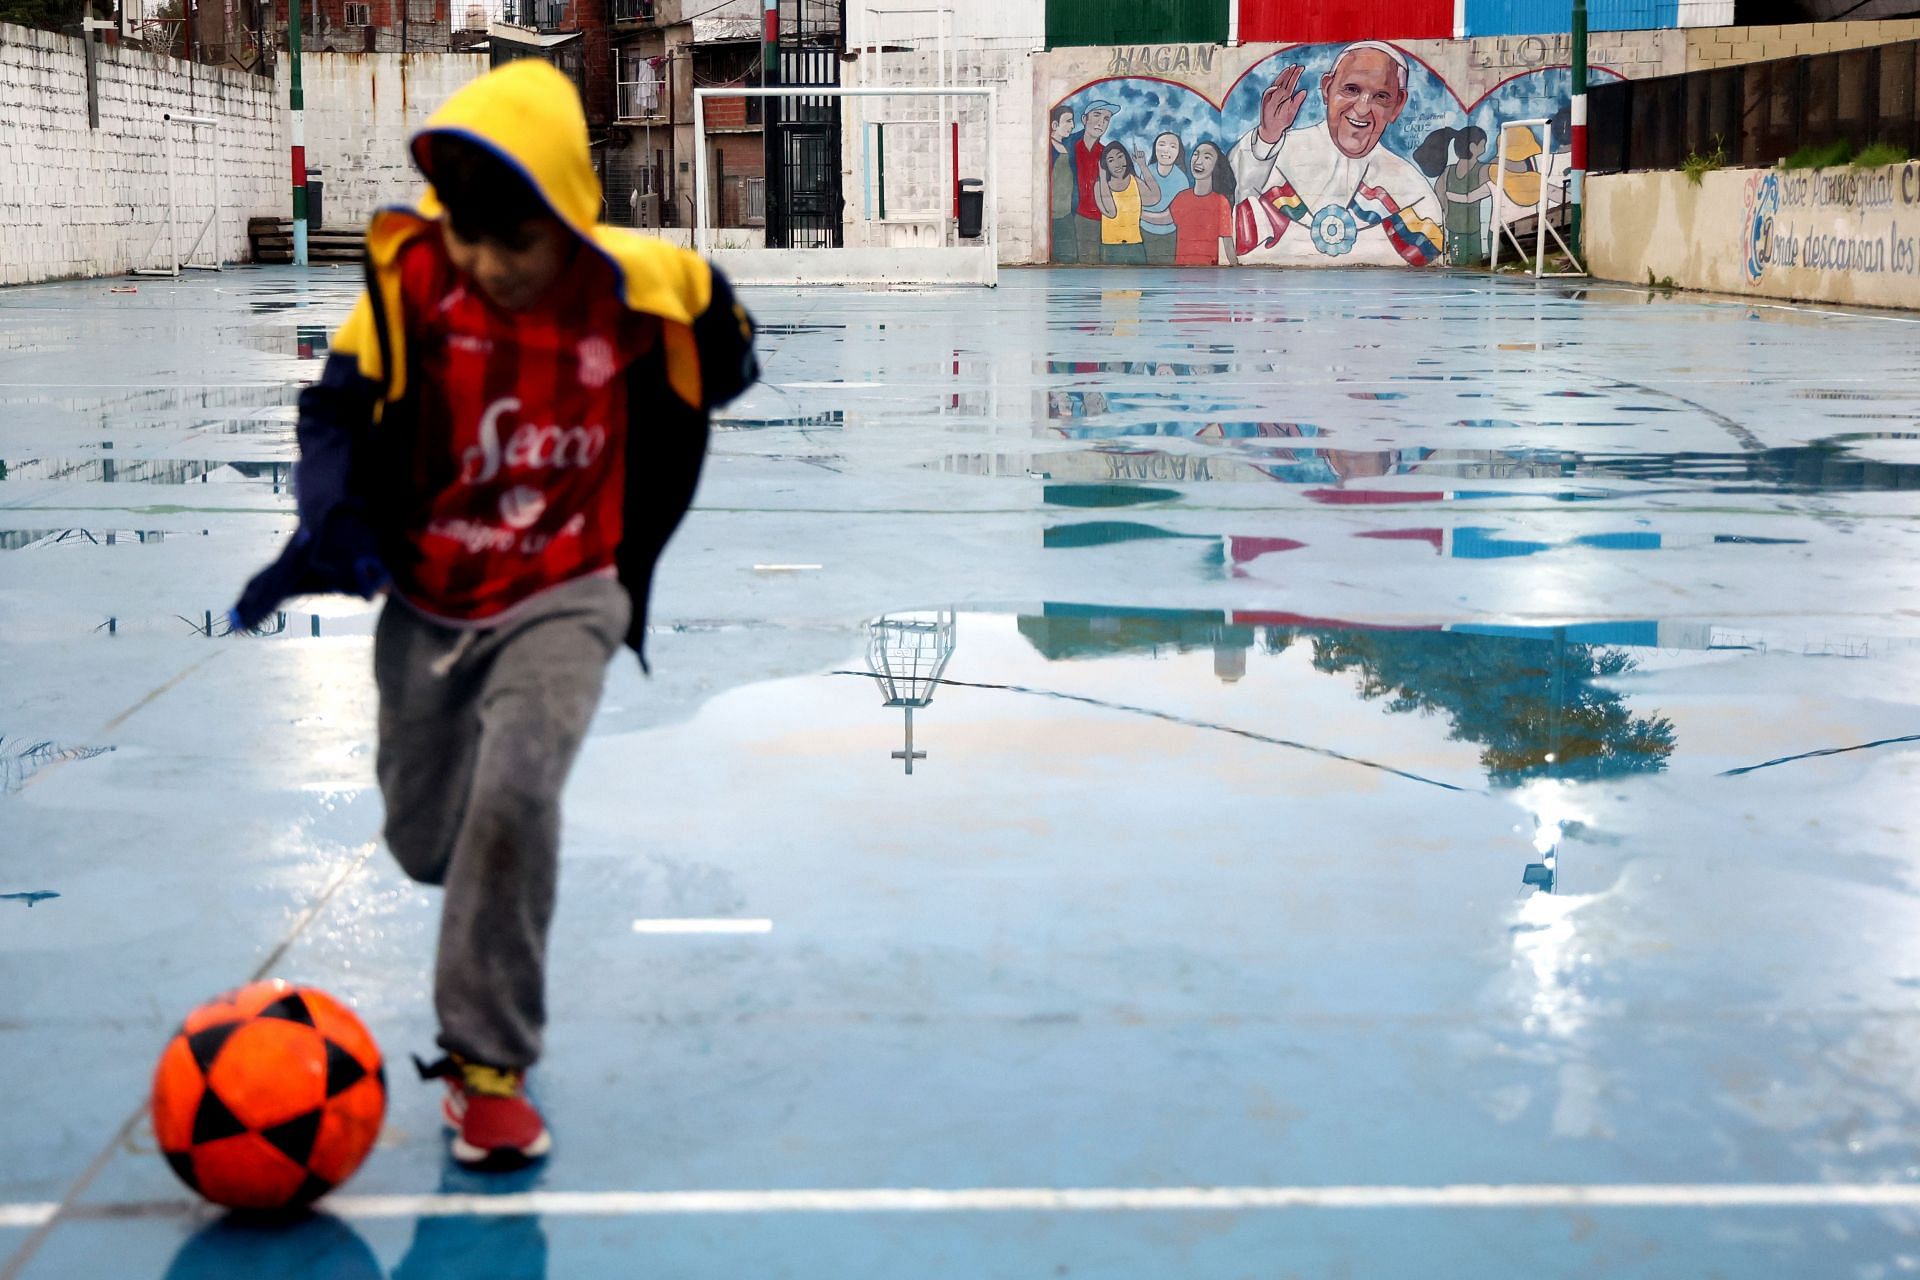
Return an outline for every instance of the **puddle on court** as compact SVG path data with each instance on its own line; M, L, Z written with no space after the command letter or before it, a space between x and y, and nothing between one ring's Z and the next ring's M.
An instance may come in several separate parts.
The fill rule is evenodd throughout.
M1029 476L1058 481L1105 484L1147 481L1256 482L1340 487L1350 480L1429 477L1449 481L1580 481L1586 487L1557 490L1480 490L1450 486L1440 493L1385 488L1308 495L1322 502L1453 502L1528 496L1590 501L1632 492L1732 494L1864 493L1920 489L1920 464L1860 458L1838 442L1743 452L1684 451L1578 452L1543 447L1495 450L1437 448L1343 449L1277 442L1331 439L1313 424L1269 422L1161 422L1110 426L1049 426L1041 434L1077 441L1176 439L1198 447L1184 452L1116 445L1045 453L951 453L934 466L949 473L988 476ZM1880 437L1855 435L1848 442Z
M237 483L266 484L276 495L289 487L292 460L215 461L124 456L116 457L102 455L84 458L62 457L30 458L0 461L0 481L45 481L167 485Z
M1311 846L1450 848L1506 863L1499 892L1604 892L1630 860L1668 840L1662 806L1737 806L1724 820L1765 813L1770 791L1861 770L1914 744L1911 701L1920 643L1891 637L1744 628L1648 618L1549 626L1376 626L1265 609L1150 608L1056 601L1018 610L915 610L870 621L863 663L813 678L736 688L672 735L693 758L739 760L809 823L836 829L843 813L912 809L914 828L960 844L975 830L999 856L1038 856L1063 838L1099 842L1118 865L1146 865L1190 809L1192 838L1232 865L1248 844L1276 838ZM1118 817L1137 809L1140 830Z

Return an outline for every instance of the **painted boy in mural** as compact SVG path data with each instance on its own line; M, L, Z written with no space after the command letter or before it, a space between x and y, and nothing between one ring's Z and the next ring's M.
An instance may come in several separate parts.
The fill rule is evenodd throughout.
M1054 250L1054 261L1077 263L1099 263L1102 256L1102 214L1097 189L1103 178L1105 152L1108 144L1104 140L1118 106L1110 101L1097 100L1085 106L1082 127L1064 139L1066 158L1074 181L1075 200L1071 235L1064 244L1057 223Z
M1049 133L1049 186L1053 257L1056 262L1077 262L1074 218L1078 196L1074 167L1070 153L1068 140L1074 131L1075 119L1073 108L1063 105L1055 109L1050 118Z
M1303 67L1288 66L1262 95L1259 121L1232 150L1231 167L1239 177L1235 223L1237 247L1244 261L1283 263L1339 258L1357 263L1425 265L1440 256L1443 214L1430 181L1413 164L1379 144L1408 102L1410 70L1404 53L1376 40L1347 45L1319 84L1327 118L1314 125L1294 128L1308 92L1299 87Z

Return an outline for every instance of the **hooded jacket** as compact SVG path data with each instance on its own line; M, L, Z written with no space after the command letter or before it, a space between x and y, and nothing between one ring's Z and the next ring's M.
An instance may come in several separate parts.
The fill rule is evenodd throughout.
M622 538L616 557L617 572L633 600L633 620L626 641L642 659L650 583L658 557L691 503L707 447L709 411L742 393L758 376L751 320L722 274L696 254L630 230L597 225L602 193L589 157L585 119L574 87L558 70L539 60L521 60L481 77L454 94L412 141L416 157L435 133L451 133L487 149L523 175L557 218L610 266L626 307L659 320L661 340L627 372L627 412L636 429L628 432ZM300 525L278 559L250 581L229 617L234 626L250 630L290 596L328 591L370 596L386 581L382 550L391 537L377 496L392 483L400 443L413 428L416 388L411 384L399 260L406 246L438 231L442 206L429 186L414 206L382 208L371 220L366 237L366 290L332 342L322 377L300 395L297 437L301 454L293 475Z

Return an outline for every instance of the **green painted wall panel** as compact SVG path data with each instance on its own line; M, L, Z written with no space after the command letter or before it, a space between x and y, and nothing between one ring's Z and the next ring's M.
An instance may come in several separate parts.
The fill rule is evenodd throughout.
M1049 47L1179 43L1223 43L1228 31L1228 6L1235 0L1047 0L1047 40Z

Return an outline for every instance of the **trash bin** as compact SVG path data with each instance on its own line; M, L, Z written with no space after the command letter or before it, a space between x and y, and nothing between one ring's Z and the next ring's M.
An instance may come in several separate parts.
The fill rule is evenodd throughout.
M321 171L317 168L310 168L307 172L307 217L309 232L319 230L323 225L323 204L324 184L321 179Z
M960 238L976 239L982 236L984 208L984 181L977 179L964 179L960 182L958 196L959 208L957 233Z

